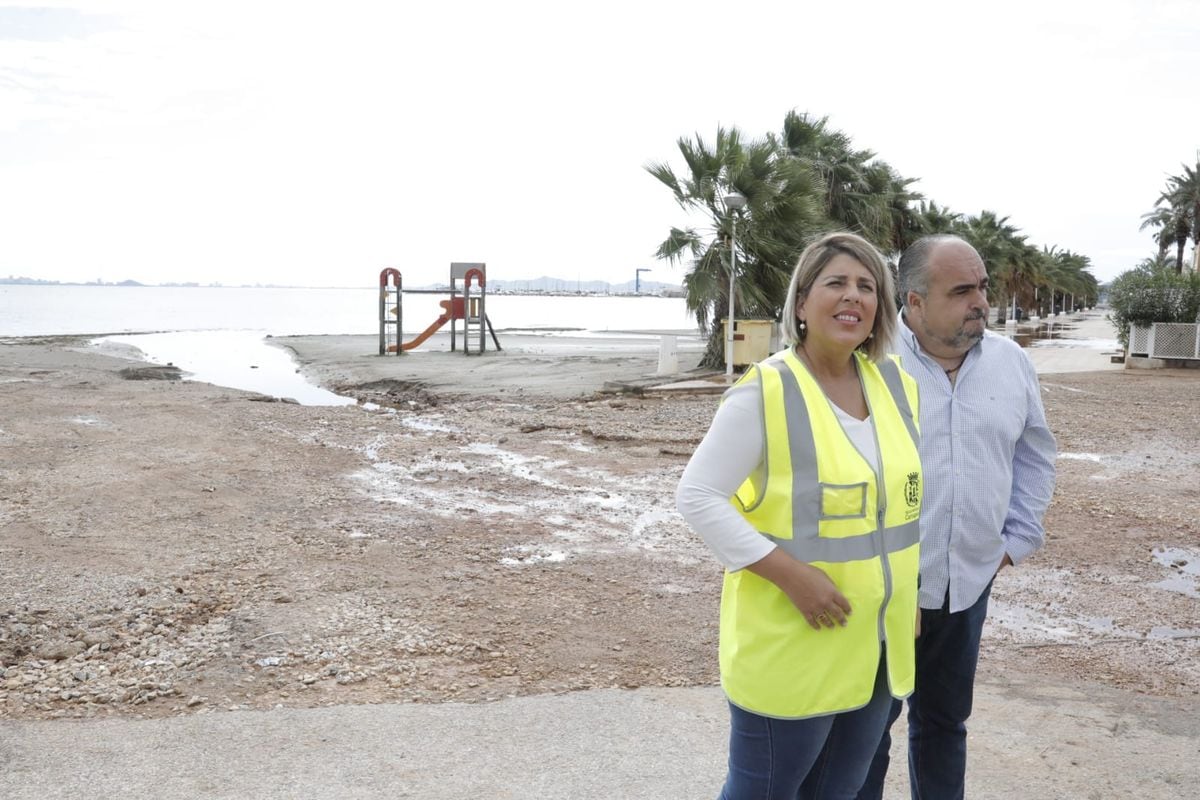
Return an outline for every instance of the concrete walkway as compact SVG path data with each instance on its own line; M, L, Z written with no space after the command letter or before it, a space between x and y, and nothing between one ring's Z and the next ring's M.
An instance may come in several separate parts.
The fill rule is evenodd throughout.
M604 690L511 699L488 704L390 705L219 712L153 720L116 719L77 721L0 722L0 796L9 800L124 797L185 798L561 798L574 800L651 798L665 800L714 797L723 778L728 711L718 688ZM1135 797L1151 800L1185 797L1200 783L1200 762L1194 757L1200 735L1200 701L1163 700L1092 687L984 682L977 689L967 796L977 799ZM907 797L901 722L887 798Z
M1116 330L1108 320L1106 310L1091 310L1061 317L1048 321L1053 324L1048 338L1034 339L1027 344L1026 351L1039 374L1048 374L1074 372L1119 370L1124 369L1124 363L1112 363L1112 355L1121 353L1122 349L1116 339ZM1020 327L1017 334L1031 329Z
M1116 340L1116 332L1105 310L1092 310L1042 321L1043 328L1024 323L1018 327L996 331L1020 338L1038 374L1051 374L1088 371L1104 371L1125 369L1123 363L1112 363L1112 355L1122 352ZM646 388L646 392L663 394L680 393L703 394L718 394L728 388L724 374L714 373L684 380L662 383Z

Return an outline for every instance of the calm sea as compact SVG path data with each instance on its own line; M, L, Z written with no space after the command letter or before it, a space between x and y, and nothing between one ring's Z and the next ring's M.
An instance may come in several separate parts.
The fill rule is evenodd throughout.
M378 335L379 295L377 289L274 289L0 285L0 337L78 334L94 336L93 345L135 347L146 361L179 366L194 380L295 399L307 405L341 405L355 402L305 382L284 350L266 344L265 336L344 334ZM699 336L682 299L652 297L493 295L486 298L486 312L497 333L522 331L552 336L564 331L603 339L608 333L635 331L682 333L686 339ZM405 339L425 329L443 312L437 303L449 294L406 294L403 301Z
M276 336L330 334L378 334L378 289L179 288L151 287L1 285L0 290L0 336L127 333L159 331L248 330ZM495 330L566 329L602 334L607 331L654 330L696 331L695 321L687 313L683 299L642 296L567 296L489 295L486 300L486 312ZM404 295L404 332L411 335L423 330L442 313L438 303L449 295L408 294Z

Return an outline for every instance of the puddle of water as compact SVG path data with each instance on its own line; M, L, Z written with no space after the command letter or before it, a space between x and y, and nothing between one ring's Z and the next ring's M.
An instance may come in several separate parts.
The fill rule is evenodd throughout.
M1097 632L1106 633L1115 631L1114 620L1110 617L1092 617L1090 618L1081 618L1080 622L1089 629Z
M353 473L349 476L366 484L368 496L379 502L423 509L438 516L450 518L462 515L460 508L468 508L480 514L519 516L528 512L524 506L494 501L490 495L476 488L464 486L458 477L467 473L466 466L460 462L425 462L412 466L376 461L369 468ZM437 471L445 471L447 475L440 475Z
M474 455L481 455L495 459L495 469L503 470L514 477L550 488L556 489L571 488L541 473L540 471L553 472L565 466L567 462L551 460L538 456L524 456L488 443L473 443L463 448L464 452Z
M526 552L531 554L519 558L505 557L499 558L499 563L506 566L523 566L541 563L558 563L566 560L567 555L564 551L548 550L526 546L511 547L509 552ZM535 549L539 551L534 553Z
M1189 629L1182 629L1163 626L1158 626L1151 628L1147 635L1147 639L1162 639L1166 640L1175 639L1186 639L1195 638L1200 635L1200 629L1193 628Z
M436 422L426 418L408 417L404 417L399 420L402 426L423 432L433 433L436 432L457 432L461 429L442 423Z
M1181 548L1163 548L1154 550L1152 556L1158 564L1171 572L1164 580L1152 584L1153 587L1184 594L1191 597L1200 597L1200 556L1196 552Z
M273 397L294 399L302 405L319 406L356 405L354 398L344 397L312 384L298 373L296 365L285 351L266 343L264 335L256 331L224 331L188 331L103 337L91 341L94 346L130 346L136 348L147 361L158 364L172 364L189 374L186 379L255 392Z
M1061 617L1057 617L1032 609L993 598L989 604L987 625L1008 628L1017 638L1062 642L1079 640L1078 620L1071 620Z
M631 533L632 540L643 548L653 548L658 542L661 537L652 531L665 523L674 522L679 513L672 509L656 509L638 514L634 521Z
M562 440L547 440L546 444L552 444L560 446L573 451L585 453L592 453L596 452L596 448L588 445L582 442Z
M1039 347L1046 346L1080 348L1108 351L1121 351L1122 347L1116 338L1107 338L1077 337L1073 335L1076 325L1068 323L1041 322L1034 328L1011 328L1004 326L997 326L990 329L1011 339L1022 347Z
M1123 349L1117 339L1073 338L1050 338L1042 339L1035 336L1026 346L1038 347L1043 346L1048 346L1078 348L1105 351L1119 351Z

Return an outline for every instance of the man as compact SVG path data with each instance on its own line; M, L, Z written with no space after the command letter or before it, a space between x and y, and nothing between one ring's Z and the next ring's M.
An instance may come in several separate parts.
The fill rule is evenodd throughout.
M910 789L913 800L953 800L964 796L966 753L966 721L970 714L980 639L992 582L1002 568L1020 563L1043 544L1042 519L1052 495L1055 476L1055 442L1047 426L1037 376L1029 358L1014 341L986 330L988 276L979 254L958 237L939 235L920 239L900 257L898 284L904 309L894 350L920 387L920 452L925 478L921 517L920 588L921 625L917 646L917 686L908 700ZM859 800L881 799L891 739L886 730ZM894 701L888 728L900 714L901 701Z

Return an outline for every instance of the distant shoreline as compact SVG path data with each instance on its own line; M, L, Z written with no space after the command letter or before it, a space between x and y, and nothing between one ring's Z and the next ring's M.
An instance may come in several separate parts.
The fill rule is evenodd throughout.
M311 286L259 284L228 285L224 284L176 283L148 284L135 281L109 282L64 282L17 278L0 279L0 287L5 286L122 288L139 288L260 289L276 290L280 289L313 290L377 290L378 286ZM644 291L639 292L615 290L562 290L495 288L487 293L496 295L572 297L576 296L595 297L623 297L681 298L685 296L681 290ZM450 293L451 289L445 286L430 285L414 287L405 291L419 293ZM523 281L510 281L510 283L523 283Z

